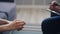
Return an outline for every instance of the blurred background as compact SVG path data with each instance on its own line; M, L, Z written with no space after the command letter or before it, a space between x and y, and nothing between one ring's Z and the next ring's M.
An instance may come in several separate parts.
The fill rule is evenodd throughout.
M52 0L16 0L16 4L17 12L17 19L24 20L25 21L27 25L26 25L28 28L29 29L25 29L31 31L33 30L33 32L38 31L39 31L39 34L42 34L41 27L41 22L45 19L49 17L50 17L50 13L51 12L45 11L49 8L49 5ZM46 10L44 10L45 8ZM30 27L31 28L29 28L29 27Z
M1 6L3 5L4 6L3 9L5 11L8 12L9 15L9 18L7 19L12 20L15 19L15 8L16 8L16 13L17 13L17 19L19 19L19 20L24 20L26 22L26 25L24 26L23 30L20 31L14 31L12 33L10 32L10 34L42 34L42 31L41 31L41 24L43 20L50 17L50 12L47 11L48 8L49 8L49 5L52 0L9 0L9 1L6 0L0 0L0 1L4 1L4 2L12 2L12 3L0 3L1 5L0 5L0 8L2 8ZM15 3L16 3L16 6L15 6ZM5 5L7 6L5 7ZM6 8L6 10L4 8ZM16 1L14 2L14 1ZM11 14L13 14L11 15ZM13 16L11 17L11 16ZM10 6L10 7L9 6ZM2 9L1 10L2 10ZM12 17L13 17L13 18ZM12 18L12 19L11 19ZM5 34L5 33L4 33Z

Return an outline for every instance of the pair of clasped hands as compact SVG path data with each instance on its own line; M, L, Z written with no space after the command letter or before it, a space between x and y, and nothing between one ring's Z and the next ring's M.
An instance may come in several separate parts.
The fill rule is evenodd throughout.
M6 30L18 30L18 31L23 29L25 24L25 22L21 20L19 20L9 21L4 19L0 19L0 26L4 26L3 25L7 27L4 27L8 29Z

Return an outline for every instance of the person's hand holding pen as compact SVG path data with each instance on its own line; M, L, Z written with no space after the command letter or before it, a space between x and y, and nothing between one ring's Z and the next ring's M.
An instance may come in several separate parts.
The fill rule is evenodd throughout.
M60 12L60 6L56 0L53 0L50 4L49 8L50 10Z

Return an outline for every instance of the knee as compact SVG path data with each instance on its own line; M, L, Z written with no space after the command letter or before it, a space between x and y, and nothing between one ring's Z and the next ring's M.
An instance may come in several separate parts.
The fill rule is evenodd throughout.
M42 22L41 27L42 31L47 31L47 27L48 29L50 25L50 20L48 19L44 19Z
M50 20L48 19L44 19L42 22L42 24L46 24L50 22Z
M52 21L48 18L49 19L44 19L42 22L41 26L42 28L46 28L46 27L50 26L51 22Z

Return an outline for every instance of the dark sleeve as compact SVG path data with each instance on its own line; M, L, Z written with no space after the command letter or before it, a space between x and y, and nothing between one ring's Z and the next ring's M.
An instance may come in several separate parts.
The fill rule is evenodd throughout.
M54 14L56 13L51 12L51 17L58 16L60 15Z
M14 0L0 0L0 2L14 2Z

